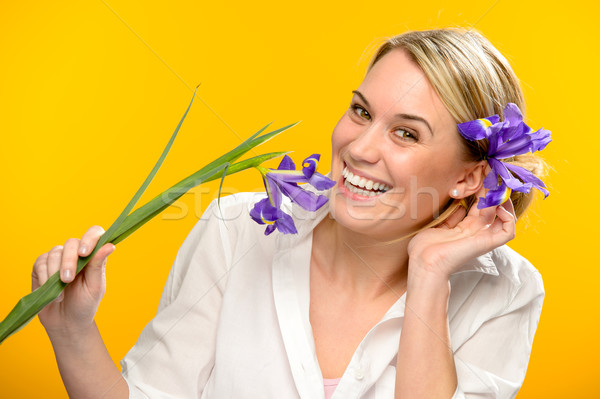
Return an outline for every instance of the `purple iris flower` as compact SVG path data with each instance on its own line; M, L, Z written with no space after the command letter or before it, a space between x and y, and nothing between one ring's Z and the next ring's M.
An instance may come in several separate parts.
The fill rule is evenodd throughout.
M326 196L313 193L300 187L297 183L307 183L319 190L326 190L336 185L334 181L315 171L320 158L320 154L314 154L304 160L302 170L296 170L295 165L289 156L285 155L277 170L258 167L262 175L268 197L256 203L250 213L253 220L260 224L268 224L264 235L269 235L276 229L285 234L292 234L297 233L292 217L280 209L282 202L282 195L284 195L304 209L310 211L315 211L322 207L328 200Z
M265 230L265 235L269 235L276 229L285 234L296 234L297 232L295 225L291 216L282 211L282 210L271 205L269 198L265 198L254 205L254 207L250 212L251 218L260 224L266 224L268 225Z
M547 144L551 142L551 132L544 129L534 131L523 122L522 114L517 105L508 102L504 110L504 121L500 122L499 116L495 115L458 124L458 129L462 136L471 141L488 139L489 145L486 157L492 171L484 179L484 187L489 190L484 199L480 198L478 209L499 205L508 199L511 190L529 193L533 187L543 192L546 198L549 194L544 183L527 169L500 160L531 152L539 151L545 148Z

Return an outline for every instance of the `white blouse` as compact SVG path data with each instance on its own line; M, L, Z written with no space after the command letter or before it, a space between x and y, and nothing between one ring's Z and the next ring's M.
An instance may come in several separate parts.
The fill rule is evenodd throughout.
M249 211L255 202L264 197L265 193L241 193L222 198L220 208L213 202L182 244L167 280L156 315L143 330L137 342L121 362L122 373L128 384L131 398L197 398L208 399L281 398L324 399L324 385L316 354L309 317L309 273L313 228L329 213L327 204L313 214L286 202L287 212L293 215L298 231L298 235L263 234L265 226L250 220ZM523 383L542 306L544 291L541 276L529 262L505 245L468 263L450 279L449 324L459 384L453 398L513 398ZM365 398L394 398L395 368L405 303L404 294L367 334L357 348L331 399Z

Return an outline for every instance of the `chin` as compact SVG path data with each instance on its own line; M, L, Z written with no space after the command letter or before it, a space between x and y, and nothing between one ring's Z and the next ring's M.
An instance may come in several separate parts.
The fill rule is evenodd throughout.
M330 212L336 223L346 229L358 234L365 235L377 240L391 240L405 235L411 232L399 226L404 226L408 227L405 221L400 214L395 214L388 212L381 212L381 204L378 204L376 200L370 199L357 198L342 191L338 190L336 185L332 192Z
M366 198L350 194L339 184L332 189L330 200L330 213L336 223L348 230L371 238L377 241L389 241L408 236L427 224L433 219L433 215L415 217L407 211L408 207L402 200L403 196L397 197L392 191L377 198Z

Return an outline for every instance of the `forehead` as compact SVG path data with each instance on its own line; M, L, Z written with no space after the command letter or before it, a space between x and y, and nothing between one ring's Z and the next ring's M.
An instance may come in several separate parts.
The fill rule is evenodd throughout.
M372 112L378 111L393 114L402 112L420 115L429 121L431 125L450 124L455 124L451 115L437 94L435 90L420 67L414 62L404 50L394 49L382 57L372 68L368 73L358 89L367 99L373 108Z

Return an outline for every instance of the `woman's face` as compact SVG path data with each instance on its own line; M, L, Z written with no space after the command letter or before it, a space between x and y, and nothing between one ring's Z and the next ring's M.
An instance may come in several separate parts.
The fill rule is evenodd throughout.
M406 235L429 222L450 199L450 192L455 188L459 188L471 163L465 162L456 123L419 67L401 50L396 49L383 56L368 73L361 85L354 91L350 107L342 116L334 129L332 137L332 176L338 183L332 190L332 213L337 222L352 230L366 234L374 238L389 239Z

